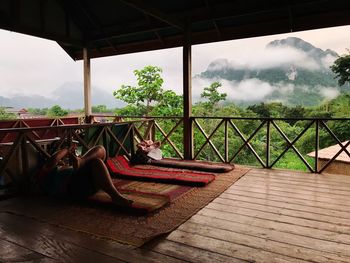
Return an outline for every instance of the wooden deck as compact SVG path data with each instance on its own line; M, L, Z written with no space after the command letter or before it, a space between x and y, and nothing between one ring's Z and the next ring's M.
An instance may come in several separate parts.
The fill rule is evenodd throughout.
M350 262L350 176L334 175L319 175L277 170L253 169L220 196L172 233L140 248L135 248L107 240L97 239L90 235L61 228L38 221L6 213L0 213L0 262L169 262L311 262ZM11 202L10 199L2 202Z

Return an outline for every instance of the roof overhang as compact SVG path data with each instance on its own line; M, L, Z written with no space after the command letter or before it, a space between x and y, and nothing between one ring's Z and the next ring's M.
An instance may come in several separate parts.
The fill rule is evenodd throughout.
M260 36L345 25L350 25L350 1L332 0L294 0L284 1L276 0L272 1L250 0L179 0L175 1L153 0L145 1L137 0L3 0L0 3L0 28L8 30L54 40L74 59L82 59L82 52L83 46L89 48L91 58L176 47L182 46L184 42L184 32L189 29L191 33L191 44L197 44Z

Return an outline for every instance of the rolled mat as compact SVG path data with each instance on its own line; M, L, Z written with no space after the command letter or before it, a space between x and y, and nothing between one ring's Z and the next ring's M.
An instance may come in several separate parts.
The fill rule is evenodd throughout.
M159 182L174 183L195 185L200 186L206 185L215 179L215 175L210 173L199 172L187 170L173 169L156 169L158 168L145 169L139 168L132 165L130 163L124 156L116 156L107 160L107 166L110 171L112 176L116 177L120 177L128 179L136 179L152 181Z
M156 166L173 168L186 169L208 172L218 173L222 173L231 171L234 169L234 165L230 164L218 163L200 161L184 160L166 158L165 159L157 160L150 160L150 164Z

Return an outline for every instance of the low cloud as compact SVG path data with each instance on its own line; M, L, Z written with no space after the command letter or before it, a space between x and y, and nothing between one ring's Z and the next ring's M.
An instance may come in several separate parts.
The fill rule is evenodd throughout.
M227 95L227 100L242 100L246 101L247 100L254 101L261 100L268 95L273 92L275 88L271 85L258 79L247 79L240 82L235 82L223 81L223 90Z
M222 79L206 79L197 77L193 81L193 96L195 101L200 101L200 95L203 91L204 87L208 87L209 85L215 81L219 81L222 85L219 89L219 93L227 93L227 100L232 101L259 101L264 99L268 95L272 93L275 89L279 88L268 83L262 81L258 79L247 79L240 82L234 81L230 81Z
M323 65L325 68L329 68L332 64L333 66L334 61L338 58L330 54L329 54L327 55L321 59L321 61Z
M340 94L339 90L333 87L324 87L320 86L319 88L318 86L319 91L324 98L328 100L330 100L335 98Z
M321 64L313 58L310 54L298 49L290 47L275 47L271 48L266 48L262 50L258 50L250 52L240 55L240 59L217 59L210 64L207 69L209 71L217 71L227 69L237 69L260 70L283 67L288 67L291 65L304 69L312 71L318 70L322 67L329 68L330 64L331 66L336 58L329 54L325 57L321 59Z
M246 79L242 81L230 81L223 79L215 78L217 79L208 79L197 77L193 79L193 98L194 102L201 101L200 95L203 91L204 87L208 87L212 82L217 81L223 85L219 88L219 92L228 94L227 95L226 101L239 101L256 103L259 102L267 102L272 100L267 98L275 92L278 92L280 95L278 99L274 99L273 101L288 102L288 97L292 95L296 89L307 93L310 89L310 87L305 85L295 85L291 83L280 82L273 84L268 83L255 78L250 79ZM313 88L314 92L318 93L325 99L329 100L337 97L340 93L338 89L334 87L317 86Z

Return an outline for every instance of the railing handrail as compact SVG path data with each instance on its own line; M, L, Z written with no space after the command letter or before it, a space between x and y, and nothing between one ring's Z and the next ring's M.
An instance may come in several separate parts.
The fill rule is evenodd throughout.
M8 122L21 120L22 121L33 121L48 120L67 119L78 119L85 116L81 115L78 115L76 116L72 116L54 117L41 117L43 116L32 118L20 118L10 119L0 120L0 122Z
M331 120L349 120L350 122L350 118L336 118L316 117L217 117L199 116L201 117L192 116L191 119L233 119L252 120L264 120L268 121L275 120L280 120L284 121L289 120L297 120L302 121L307 120L311 121L318 120L322 120L326 121Z
M192 116L189 118L194 119L232 119L253 120L298 120L302 121L307 120L311 121L314 120L323 120L327 121L332 120L350 120L350 117L251 117L231 116ZM183 116L137 116L115 115L102 115L94 114L91 116L98 117L105 117L126 118L132 118L153 119L162 119L179 118L183 118Z
M41 126L31 127L11 128L0 128L0 133L5 132L15 132L30 131L35 130L54 129L63 129L68 128L68 127L73 129L84 128L92 127L107 126L118 124L124 124L142 122L145 120L132 120L130 121L115 122L103 123L83 124L68 124L56 126ZM148 121L152 120L153 119L148 119Z
M162 119L167 118L165 119L172 118L183 118L183 116L139 116L133 115L129 116L125 115L111 115L95 114L90 115L93 117L107 117L124 118L134 118L149 119Z

